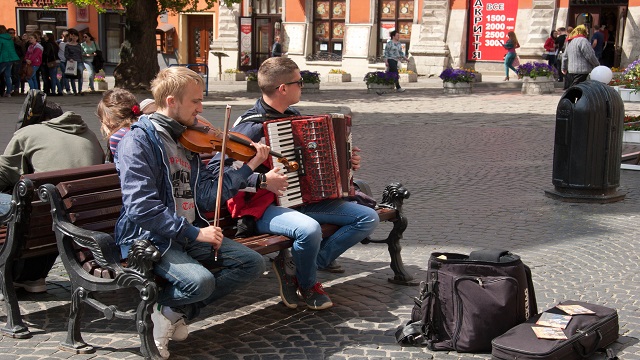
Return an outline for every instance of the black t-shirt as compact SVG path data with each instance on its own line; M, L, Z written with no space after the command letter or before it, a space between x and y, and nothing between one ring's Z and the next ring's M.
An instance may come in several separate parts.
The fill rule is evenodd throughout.
M556 47L560 52L564 51L565 44L567 36L568 35L559 35L556 39L555 41Z

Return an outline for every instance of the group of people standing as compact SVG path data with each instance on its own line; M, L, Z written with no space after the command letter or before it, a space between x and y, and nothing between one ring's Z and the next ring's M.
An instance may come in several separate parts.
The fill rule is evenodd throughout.
M63 31L60 38L56 39L52 33L44 33L37 31L17 36L15 29L8 29L0 24L0 76L0 93L6 97L14 96L25 91L24 83L28 84L30 89L41 89L50 96L63 96L65 89L67 94L82 95L83 71L87 69L89 77L89 89L95 92L94 83L95 72L101 70L94 67L94 59L100 49L92 35L88 31L82 35L75 29ZM66 66L68 62L75 62L77 71L74 75L66 75Z
M580 25L575 28L567 28L561 27L556 30L552 30L549 37L544 44L544 52L543 57L547 60L548 64L557 70L558 75L557 82L564 82L564 90L586 80L592 69L602 64L603 58L603 53L607 43L606 25L594 25L590 41L589 38L589 31L585 25ZM509 81L509 68L519 74L513 63L517 58L515 49L520 47L514 32L510 31L508 35L508 41L502 45L507 51L504 61L506 76L504 81Z

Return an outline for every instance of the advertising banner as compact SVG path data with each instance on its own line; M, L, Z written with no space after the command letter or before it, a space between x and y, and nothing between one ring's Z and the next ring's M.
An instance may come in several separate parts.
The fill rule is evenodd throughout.
M470 0L469 7L469 28L467 54L467 61L502 61L506 51L503 47L501 42L505 42L508 40L507 33L510 31L515 31L516 19L518 8L518 0Z
M251 57L252 53L252 19L249 17L241 17L240 20L240 66L245 67L252 65Z

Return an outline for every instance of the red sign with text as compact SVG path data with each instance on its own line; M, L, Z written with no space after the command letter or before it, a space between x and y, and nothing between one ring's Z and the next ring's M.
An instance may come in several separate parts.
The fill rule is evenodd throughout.
M518 4L517 0L470 0L469 23L469 34L467 52L467 61L502 61L506 51L503 47L501 42L505 42L508 40L507 33L515 30L516 17L518 9Z

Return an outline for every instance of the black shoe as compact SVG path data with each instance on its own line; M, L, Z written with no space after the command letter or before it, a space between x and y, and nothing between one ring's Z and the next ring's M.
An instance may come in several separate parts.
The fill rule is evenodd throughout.
M295 309L298 305L298 300L297 290L298 286L296 277L288 275L286 272L286 263L285 258L281 252L274 260L272 264L272 267L278 279L280 296L283 302L288 308Z
M332 307L333 305L332 301L323 289L321 284L318 281L312 288L308 289L300 289L300 292L305 302L310 309L315 310L323 310Z

